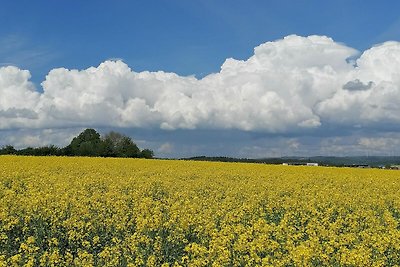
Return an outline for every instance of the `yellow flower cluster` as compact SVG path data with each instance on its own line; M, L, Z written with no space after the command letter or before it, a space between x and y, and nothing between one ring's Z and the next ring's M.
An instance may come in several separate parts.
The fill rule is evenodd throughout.
M0 156L0 266L232 266L400 266L400 176L398 171L291 166L273 166L257 164L217 163L161 160L84 158Z

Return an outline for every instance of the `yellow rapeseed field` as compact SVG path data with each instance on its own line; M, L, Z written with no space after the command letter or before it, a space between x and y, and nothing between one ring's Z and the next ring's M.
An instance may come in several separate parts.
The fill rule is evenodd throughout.
M396 266L400 265L400 171L370 170L342 168L275 166L253 164L217 163L161 160L0 156L0 266Z

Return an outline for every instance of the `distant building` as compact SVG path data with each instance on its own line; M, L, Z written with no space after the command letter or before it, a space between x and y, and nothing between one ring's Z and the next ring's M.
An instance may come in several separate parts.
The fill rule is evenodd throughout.
M351 165L344 165L344 167L359 168L371 168L371 166L367 164L353 164Z
M290 166L288 165L293 166L318 166L318 163L313 163L297 162L290 162L288 163L282 163L282 165L286 166Z

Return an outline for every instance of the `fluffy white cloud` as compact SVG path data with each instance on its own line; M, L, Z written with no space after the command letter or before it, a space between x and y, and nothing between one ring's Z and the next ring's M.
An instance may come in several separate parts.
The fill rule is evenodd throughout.
M400 140L398 136L397 137L389 136L390 137L384 136L380 136L382 137L363 137L358 140L358 145L366 149L369 149L373 151L394 151L400 144Z
M60 129L28 129L8 130L0 131L0 147L10 144L19 149L29 147L36 147L50 145L57 145L61 147L65 146L71 142L72 138L78 135L83 129L81 128L69 128L67 129L64 128Z
M171 143L167 142L165 143L163 143L157 150L157 152L163 154L167 154L167 155L173 152L174 151L174 147Z
M238 61L230 58L222 65L221 72L207 77L200 81L204 88L209 88L214 112L217 124L230 128L235 128L247 130L258 130L270 132L284 132L296 130L300 128L313 128L321 125L320 118L313 110L314 106L319 102L331 96L341 85L343 77L353 67L345 61L357 52L353 49L337 43L330 38L319 36L311 36L306 38L292 35L274 42L268 42L255 48L254 55L245 61Z
M246 60L227 59L221 67L221 71L199 79L192 77L183 77L173 73L157 72L135 72L121 61L106 61L98 66L82 70L52 69L42 83L43 92L36 91L31 82L29 72L15 67L0 67L0 129L20 128L85 127L133 127L171 129L234 129L272 133L298 132L323 127L326 123L347 126L393 124L400 122L400 43L388 42L367 50L354 62L347 60L358 54L356 50L324 36L303 37L292 35L276 41L264 43L254 49L254 55Z
M0 129L3 129L19 127L32 127L38 118L38 114L36 111L39 101L40 94L36 92L33 84L28 80L31 78L29 71L21 70L16 67L9 66L0 68Z
M376 126L382 124L395 124L400 122L400 43L396 42L387 42L374 47L364 52L356 62L356 66L347 76L349 80L342 88L338 88L333 96L321 102L316 109L318 115L324 120L330 121L341 124Z

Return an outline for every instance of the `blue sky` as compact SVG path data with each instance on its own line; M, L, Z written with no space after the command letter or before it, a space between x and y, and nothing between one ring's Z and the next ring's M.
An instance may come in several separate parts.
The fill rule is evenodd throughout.
M311 35L326 36L332 39L325 46L343 51L330 56L334 62L335 57L347 56L358 58L364 52L387 41L400 41L400 1L220 1L216 0L192 1L164 0L152 1L2 1L0 16L0 68L3 67L3 80L16 81L20 79L33 82L30 86L22 82L10 87L10 82L4 83L0 89L0 125L1 145L11 143L17 146L45 144L45 139L63 146L72 135L85 127L94 127L103 131L117 129L132 135L142 146L150 146L159 156L174 157L204 154L256 157L296 154L312 155L319 154L364 154L374 152L378 154L395 154L390 145L398 141L397 129L399 112L390 94L399 87L398 81L383 77L384 67L366 65L362 71L347 70L345 65L338 67L337 62L322 63L332 66L338 77L338 87L322 94L327 98L312 100L302 93L300 102L306 105L304 116L297 118L294 114L283 118L284 124L266 122L277 110L265 108L282 98L282 106L279 110L291 113L287 106L296 105L297 93L280 91L281 82L299 68L311 74L312 68L304 59L289 72L283 71L273 76L261 76L255 80L253 76L240 75L255 68L248 59L255 55L254 48L266 42L276 42L276 46L290 47L304 41L305 49L293 51L276 48L280 60L284 54L309 52L305 39L290 38L283 42L277 42L290 35L306 38ZM77 119L80 115L59 107L69 94L61 95L61 89L75 88L75 98L85 97L82 106L104 98L106 94L86 93L84 83L93 80L81 77L88 67L97 67L108 60L116 60L122 64L106 64L106 68L125 73L129 70L133 73L150 72L148 80L164 81L163 85L147 82L143 89L158 95L160 89L170 93L170 88L179 88L177 95L165 95L160 101L141 92L127 96L126 90L137 87L138 80L127 85L133 78L106 80L110 85L104 90L121 92L122 98L126 96L122 123L113 124L93 116ZM235 83L224 74L214 80L201 78L220 73L221 67L228 58L245 61L249 70L237 70L241 79ZM254 111L247 104L237 103L251 93L246 84L257 83L261 80L277 85L273 88L258 84L259 90L253 92L254 101L264 95L266 100L253 105ZM129 99L142 99L154 116L150 124L132 117L129 112L142 113L140 101L128 107ZM373 86L370 99L360 90L346 97L342 97L343 86L349 82L361 87L371 82ZM224 104L217 101L219 92L228 90L235 95L237 83L242 97L229 100ZM385 48L366 56L360 64L380 55L397 58L396 49L391 46L390 51ZM191 97L207 86L214 88L210 95L195 101ZM208 102L213 104L208 113L197 116L193 115L193 105L200 109ZM243 117L241 122L231 121L221 114L230 110L229 105L241 107L232 113L232 118ZM193 101L182 100L177 110L170 112L175 106L172 99L178 95L188 95ZM317 79L319 74L308 81L292 80L301 89ZM176 74L178 78L157 77L151 74L156 71ZM354 102L339 110L338 100L354 98ZM114 111L97 107L104 118L113 118ZM78 78L72 73L51 71L60 68L82 72ZM367 101L379 114L360 106L360 101ZM332 114L353 114L347 119L333 118ZM275 64L290 65L293 61L271 60ZM38 93L29 96L33 103L22 99L27 96L25 90ZM17 67L18 73L5 69L8 65ZM20 91L20 100L10 90ZM310 57L321 57L318 49ZM230 63L224 65L225 69L236 68ZM182 78L194 75L195 81ZM181 114L182 121L177 121L176 114ZM397 69L397 61L393 60L393 69ZM388 88L386 92L378 91L381 87ZM96 87L91 81L86 87ZM31 78L22 73L28 70ZM322 39L310 41L319 44ZM217 85L217 79L226 81ZM262 117L257 110L264 110ZM55 110L49 111L51 106L56 106ZM142 117L150 115L143 111ZM382 149L376 150L378 142ZM311 91L318 96L320 91ZM381 99L378 104L372 100ZM51 117L52 112L59 115Z
M195 75L200 77L213 72L217 72L226 58L246 59L250 56L254 47L264 42L278 39L291 34L306 36L315 34L326 35L361 51L386 40L400 40L400 20L398 12L400 5L399 1L316 1L306 0L290 1L217 1L213 0L191 1L167 0L131 1L42 1L2 1L0 13L1 28L0 33L1 41L19 43L14 48L7 51L8 62L24 68L29 68L35 81L40 82L51 69L57 67L75 68L79 69L95 66L107 59L120 58L135 70L161 70L173 72L183 75ZM28 51L39 54L28 59L20 55Z

